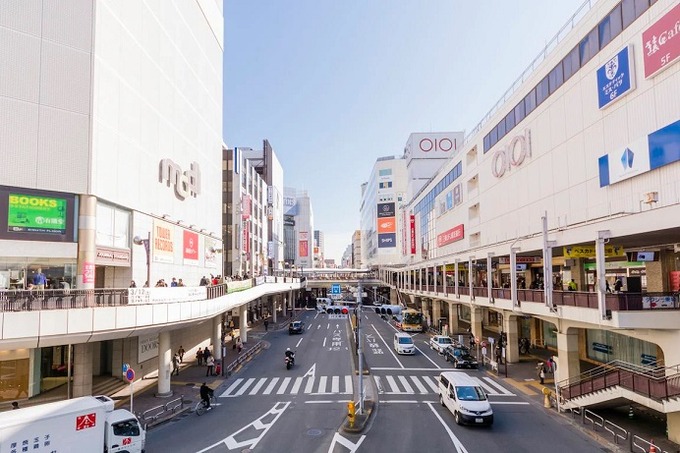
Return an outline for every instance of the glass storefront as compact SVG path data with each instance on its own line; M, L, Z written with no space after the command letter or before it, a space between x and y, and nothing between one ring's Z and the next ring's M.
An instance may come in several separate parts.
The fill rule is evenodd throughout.
M46 289L60 289L63 287L62 282L67 282L71 287L75 287L77 266L76 259L40 258L0 258L0 289L25 289L35 273L40 269L47 279Z
M620 360L637 365L656 366L657 360L662 359L657 357L658 349L656 344L623 335L613 332L602 330L594 330L586 329L587 357L602 363L606 363L616 360Z
M19 350L10 350L0 351L0 401L12 401L18 399L28 398L29 362L29 352L26 348Z
M542 325L541 324L543 335L543 340L546 347L557 348L557 330L555 324L547 321L541 321Z

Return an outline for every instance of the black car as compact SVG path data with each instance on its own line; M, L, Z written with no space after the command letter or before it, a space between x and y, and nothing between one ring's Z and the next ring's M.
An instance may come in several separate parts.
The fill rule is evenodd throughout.
M304 322L300 321L294 321L289 324L289 335L296 334L302 334L304 331Z
M445 359L453 364L454 368L465 368L478 369L478 363L476 358L470 354L468 348L451 346L446 348L444 352Z

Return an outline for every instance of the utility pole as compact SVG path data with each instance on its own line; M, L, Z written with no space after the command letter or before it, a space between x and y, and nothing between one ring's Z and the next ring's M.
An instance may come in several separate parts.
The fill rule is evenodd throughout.
M357 305L358 309L357 318L357 345L359 368L359 414L363 414L364 404L363 374L363 354L361 346L361 328L362 306L362 285L359 279L357 297Z

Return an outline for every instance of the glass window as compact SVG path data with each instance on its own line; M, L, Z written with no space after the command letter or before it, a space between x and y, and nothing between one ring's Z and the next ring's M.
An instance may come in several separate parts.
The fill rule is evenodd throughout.
M549 90L549 77L547 76L536 86L536 105L540 105L549 95L550 91Z
M113 434L117 436L122 436L126 437L131 436L140 436L140 431L138 423L136 420L131 419L131 420L122 421L117 423L112 424Z
M502 139L506 134L506 130L505 123L506 122L502 121L497 125L498 135L498 140Z
M527 116L535 109L537 104L536 101L536 89L533 89L524 99L525 111Z
M516 125L520 123L525 117L526 114L525 105L524 101L522 101L514 108L515 124Z
M485 136L484 135L483 144L484 153L486 153L490 148L490 133Z
M549 84L550 94L552 94L562 85L564 80L563 75L563 67L561 61L549 74Z
M581 66L583 66L598 53L599 49L598 38L598 31L596 27L581 41L579 45Z
M505 118L505 123L506 133L509 133L515 126L515 116L514 111L513 109Z
M114 207L98 203L97 203L96 210L96 244L103 246L113 246L114 230Z
M598 26L599 36L599 47L602 49L617 36L619 35L622 30L621 5L619 4L613 9L609 15L602 20Z
M114 212L114 229L113 246L119 248L129 248L129 232L130 218L130 214L131 213L117 209Z
M490 136L491 134L490 140L491 146L493 146L497 143L498 139L497 128L494 127L491 131Z
M565 82L574 74L579 70L580 66L579 53L579 49L577 45L564 59L562 63L563 67L563 73Z

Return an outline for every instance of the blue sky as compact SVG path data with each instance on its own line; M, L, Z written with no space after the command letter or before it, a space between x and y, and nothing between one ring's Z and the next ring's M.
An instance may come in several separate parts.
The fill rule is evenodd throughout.
M377 157L401 155L410 132L471 130L579 7L584 0L490 0L486 1L440 0L225 0L224 105L224 141L229 147L240 146L261 149L262 139L269 139L284 168L284 185L308 190L313 203L315 228L325 233L326 257L339 261L353 231L359 228L360 185L367 180Z

